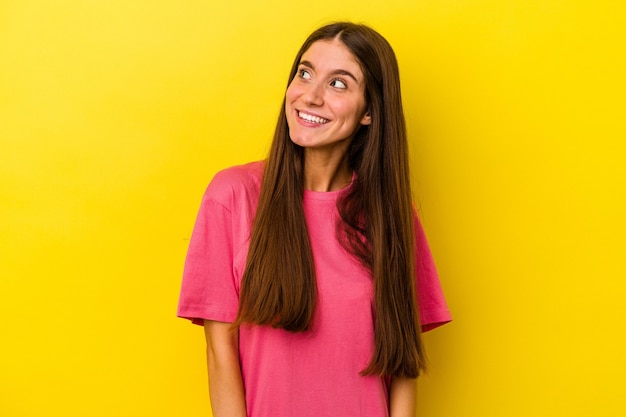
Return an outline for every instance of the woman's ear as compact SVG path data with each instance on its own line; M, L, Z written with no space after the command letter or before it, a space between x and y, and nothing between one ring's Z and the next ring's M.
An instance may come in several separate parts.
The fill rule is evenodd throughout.
M369 111L367 111L363 116L360 122L361 125L370 125L371 123L371 116Z

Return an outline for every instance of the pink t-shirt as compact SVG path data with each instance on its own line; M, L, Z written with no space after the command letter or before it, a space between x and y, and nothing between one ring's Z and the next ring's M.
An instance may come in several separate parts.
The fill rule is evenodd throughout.
M292 333L267 326L243 325L239 330L241 368L244 383L248 417L322 417L326 416L357 417L388 417L388 392L385 378L359 375L371 360L374 344L373 319L373 285L370 273L342 247L336 238L335 227L338 216L336 201L340 192L321 192L305 191L303 203L314 258L318 291L318 301L312 330L304 333ZM185 265L178 315L200 325L204 319L233 323L237 313L240 284L246 261L251 228L258 200L263 163L256 162L227 169L216 175L205 193L192 236ZM422 329L428 330L451 320L443 295L433 260L420 224L416 220L417 248L417 287Z

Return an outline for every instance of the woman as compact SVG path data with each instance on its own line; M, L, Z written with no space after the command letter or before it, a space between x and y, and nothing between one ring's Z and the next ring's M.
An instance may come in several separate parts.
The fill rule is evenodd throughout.
M305 41L294 62L268 160L230 168L218 173L207 188L193 233L185 266L178 315L205 326L211 405L215 416L298 416L413 416L415 411L415 380L426 364L420 333L450 320L432 258L411 202L406 134L395 54L385 39L369 27L350 23L336 23L318 29Z

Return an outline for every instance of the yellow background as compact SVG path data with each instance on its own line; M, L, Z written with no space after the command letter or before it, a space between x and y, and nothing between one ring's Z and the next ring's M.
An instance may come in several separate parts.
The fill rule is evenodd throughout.
M455 321L427 336L432 372L420 382L420 416L626 416L624 393L625 358L626 178L624 51L626 12L622 0L480 0L292 1L2 0L0 12L0 416L207 416L209 410L202 330L174 317L185 252L202 191L218 168L265 157L292 58L306 35L319 25L338 18L370 23L388 38L398 54L412 146L416 195Z

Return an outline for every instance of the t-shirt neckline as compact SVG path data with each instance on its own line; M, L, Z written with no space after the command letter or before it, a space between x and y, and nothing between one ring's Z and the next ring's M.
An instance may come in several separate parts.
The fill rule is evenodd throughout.
M307 199L326 201L336 201L340 194L352 187L356 179L356 173L353 172L351 182L347 185L339 190L327 191L316 191L305 189L304 192L304 198Z

